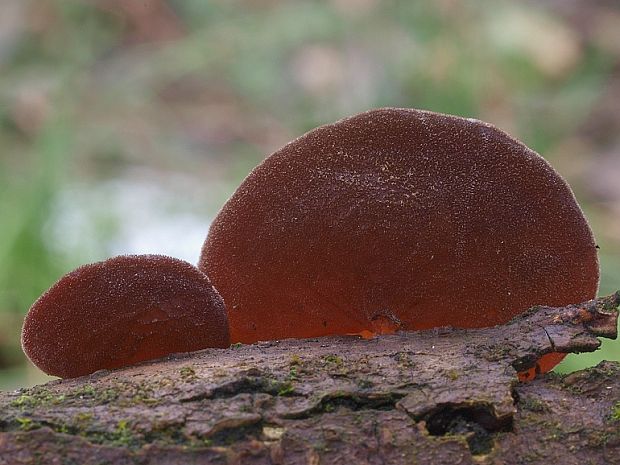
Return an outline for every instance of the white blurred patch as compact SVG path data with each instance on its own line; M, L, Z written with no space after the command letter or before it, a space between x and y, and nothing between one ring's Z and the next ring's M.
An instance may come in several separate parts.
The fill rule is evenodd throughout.
M49 245L58 252L87 261L97 261L121 254L161 254L183 259L196 264L212 218L204 212L200 201L201 195L190 195L191 190L168 182L165 187L153 179L119 179L92 185L75 185L64 190L57 198L48 229Z

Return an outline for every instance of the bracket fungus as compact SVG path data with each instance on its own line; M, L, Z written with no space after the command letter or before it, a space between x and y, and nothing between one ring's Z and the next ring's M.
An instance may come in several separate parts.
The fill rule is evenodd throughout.
M229 347L228 323L222 299L205 275L188 262L160 255L134 255L116 257L100 262L83 266L64 276L33 304L25 319L22 332L22 348L33 363L48 374L64 377L75 377L91 373L100 369L110 369L164 356L176 352L187 352L212 347Z
M215 218L203 247L199 267L208 275L226 302L232 341L249 343L261 340L311 337L334 334L370 334L448 326L471 328L502 324L534 305L561 306L594 298L598 287L599 271L596 247L590 228L568 184L542 157L494 126L479 121L418 110L389 108L370 111L312 130L271 155L252 171Z

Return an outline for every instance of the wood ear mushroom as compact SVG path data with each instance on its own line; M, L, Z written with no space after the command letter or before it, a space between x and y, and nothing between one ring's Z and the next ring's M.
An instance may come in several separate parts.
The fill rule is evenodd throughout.
M25 318L22 334L23 350L33 363L46 373L64 378L85 375L101 369L111 369L161 357L176 352L187 352L212 347L229 347L228 323L223 301L206 276L189 263L169 257L157 255L121 256L101 262L83 266L64 276L34 303Z
M199 268L206 272L227 303L232 342L251 343L260 340L313 337L333 334L390 332L398 329L417 330L443 326L470 328L500 325L534 305L561 306L594 298L598 289L599 269L594 237L569 186L542 157L494 126L479 121L417 110L386 108L367 112L312 130L274 153L252 171L215 218L203 248Z

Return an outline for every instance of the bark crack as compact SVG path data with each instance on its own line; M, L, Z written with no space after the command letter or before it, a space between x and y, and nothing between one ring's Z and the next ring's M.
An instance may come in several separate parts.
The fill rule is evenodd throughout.
M551 346L552 352L555 352L556 350L555 344L553 340L546 327L545 326L541 326L544 331L548 339Z

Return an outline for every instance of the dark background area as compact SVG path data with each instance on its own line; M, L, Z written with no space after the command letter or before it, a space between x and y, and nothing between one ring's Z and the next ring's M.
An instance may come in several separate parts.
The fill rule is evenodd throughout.
M507 131L543 155L569 181L592 226L601 249L601 295L620 289L620 4L616 1L559 0L553 1L442 0L430 2L362 0L298 1L270 0L143 0L0 0L0 390L42 382L47 378L25 360L18 343L23 316L33 301L62 275L79 265L122 253L166 253L195 263L211 219L247 173L268 154L309 129L370 108L385 106L412 107L483 119ZM607 341L599 352L568 357L559 367L563 372L592 365L603 359L620 359L620 342Z

